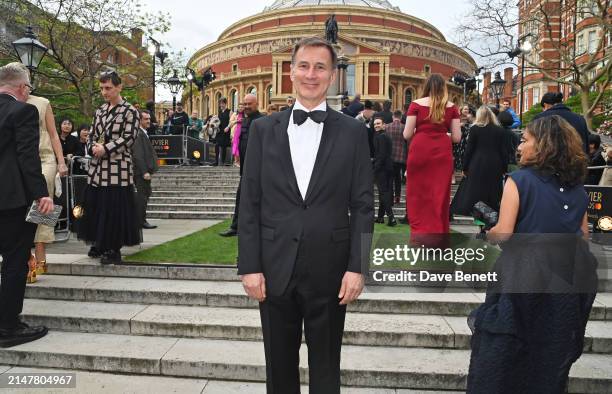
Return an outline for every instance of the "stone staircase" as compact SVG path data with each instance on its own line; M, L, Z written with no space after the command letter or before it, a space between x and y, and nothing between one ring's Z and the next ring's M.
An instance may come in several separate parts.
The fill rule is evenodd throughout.
M239 169L234 167L170 167L166 166L161 169L159 173L154 176L152 182L153 193L148 206L147 217L155 219L228 219L232 217L234 211L235 195L239 180ZM403 217L405 213L405 186L402 186L402 196L399 204L395 204L393 208L396 217ZM471 218L459 216L455 218L454 224L463 224L472 222ZM376 213L378 210L378 194L375 187L375 201ZM457 185L451 185L451 196L456 192Z
M28 322L47 325L52 331L41 340L8 349L0 349L0 364L49 369L86 370L90 373L135 374L155 378L168 377L211 380L222 389L213 393L264 393L265 365L259 317L255 302L247 298L236 276L235 268L156 265L102 266L87 257L72 255L54 255L50 262L50 275L43 275L37 283L27 287L24 317ZM483 300L483 293L476 293L383 292L368 287L361 298L348 309L342 359L342 380L346 393L380 393L443 392L464 390L469 359L470 331L466 324L466 315ZM612 293L598 294L587 330L585 353L573 367L570 376L570 393L612 393ZM307 383L306 346L302 346L301 378Z

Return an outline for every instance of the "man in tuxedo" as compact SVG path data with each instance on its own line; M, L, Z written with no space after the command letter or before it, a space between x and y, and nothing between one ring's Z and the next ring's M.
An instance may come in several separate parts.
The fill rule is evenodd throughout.
M0 195L0 252L3 260L1 270L0 293L0 347L9 347L35 340L47 334L47 327L31 327L20 321L19 316L22 311L28 268L28 263L37 225L24 221L32 201L38 201L38 210L45 215L52 212L54 207L53 201L48 194L46 182L42 174L41 163L38 150L39 144L39 115L35 106L25 103L32 89L29 80L29 71L20 63L10 63L0 69L0 177L3 181L3 191Z
M373 228L373 177L365 125L327 107L326 93L336 76L337 55L329 43L319 38L307 38L296 44L292 57L291 76L297 95L293 108L257 120L251 125L247 156L241 184L239 251L238 271L247 295L259 301L266 357L268 393L300 393L299 370L299 354L303 323L308 350L310 392L320 394L338 394L340 390L340 357L346 307L360 295L368 267L367 261L361 261L362 250L369 250Z
M133 158L132 156L134 175L134 183L136 187L136 203L138 208L139 214L138 218L143 229L154 229L158 227L151 224L146 220L146 211L149 200L152 193L151 184L151 178L154 173L158 171L157 156L149 139L147 132L150 126L151 118L151 113L147 110L140 110L140 129L132 147Z

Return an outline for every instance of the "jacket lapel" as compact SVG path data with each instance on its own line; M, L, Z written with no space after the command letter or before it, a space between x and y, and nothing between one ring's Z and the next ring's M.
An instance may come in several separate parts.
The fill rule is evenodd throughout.
M275 126L274 130L276 141L278 145L282 167L292 192L302 201L302 197L299 190L292 161L290 147L287 130L291 113L291 108L282 112Z
M306 201L310 198L314 191L316 186L322 175L325 165L331 154L338 133L335 131L337 127L336 124L338 120L338 113L328 106L327 111L328 115L323 127L322 135L313 170L308 187L305 200Z

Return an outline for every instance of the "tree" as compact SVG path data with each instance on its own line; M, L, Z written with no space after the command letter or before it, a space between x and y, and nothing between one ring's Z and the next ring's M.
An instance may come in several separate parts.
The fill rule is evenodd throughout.
M514 3L503 0L470 0L471 6L470 13L463 18L457 29L459 43L467 50L483 59L487 68L494 68L506 64L516 65L508 56L518 45L519 31L524 35L530 32L536 39L532 53L524 57L527 73L533 71L542 74L546 80L571 86L572 90L580 94L582 114L591 128L594 116L612 80L612 53L607 42L612 33L611 0L576 0L554 1L534 0L537 4L534 12L525 12L521 14ZM577 32L585 22L598 34L596 41L585 44L577 41ZM559 27L567 25L568 29L563 29ZM539 56L544 52L548 56Z
M35 26L39 38L50 50L36 75L39 80L40 94L50 99L62 109L76 105L78 111L86 118L91 119L94 110L99 103L98 79L101 73L110 69L115 70L122 76L126 96L138 97L143 88L150 88L152 83L151 72L151 57L140 43L143 34L149 35L166 32L169 28L168 17L162 14L155 15L143 11L138 0L33 0L29 2L17 0L14 14L7 15L10 25L25 26L27 22ZM6 53L7 42L2 44Z

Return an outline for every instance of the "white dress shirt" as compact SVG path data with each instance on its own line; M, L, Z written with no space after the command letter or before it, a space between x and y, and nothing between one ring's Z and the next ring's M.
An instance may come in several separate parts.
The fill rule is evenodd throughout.
M305 200L306 195L318 152L324 125L323 122L318 124L309 118L301 125L293 124L293 111L290 117L287 131L288 135L292 162L300 193ZM292 110L298 109L310 112L297 99ZM327 105L325 101L312 110L318 110L327 111Z

